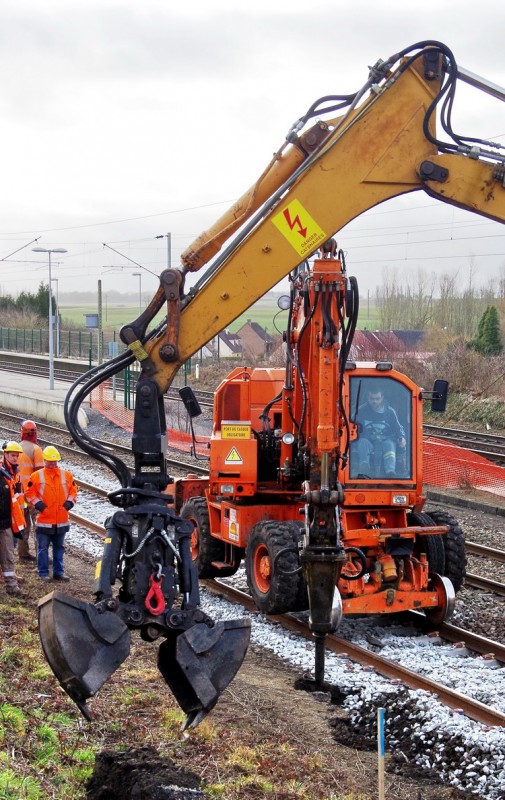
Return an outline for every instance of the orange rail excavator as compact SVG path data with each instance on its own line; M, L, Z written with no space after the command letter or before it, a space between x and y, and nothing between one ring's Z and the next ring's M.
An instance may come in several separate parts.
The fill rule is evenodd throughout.
M422 190L434 197L500 221L505 221L505 155L499 145L453 132L451 114L458 77L502 100L505 91L458 67L450 50L440 42L424 40L374 65L364 86L355 94L327 96L315 102L289 131L286 140L253 187L183 254L180 268L163 271L158 292L142 315L120 332L127 352L93 369L71 387L66 403L66 423L79 447L113 469L122 487L109 496L117 509L107 521L104 554L97 570L94 603L85 603L55 591L39 603L39 626L44 653L62 686L88 717L87 701L129 654L131 632L137 630L145 641L160 639L158 666L193 727L211 709L242 663L250 637L248 620L214 622L200 608L198 578L232 574L244 558L249 586L258 608L267 613L307 608L316 646L315 680L320 685L324 677L324 639L344 614L387 613L415 608L441 621L449 615L465 571L464 541L457 521L444 512L423 513L422 402L429 395L436 410L444 407L447 385L441 380L428 394L386 362L359 364L349 358L358 312L357 281L347 276L343 254L332 247L323 248L324 259L309 260L345 224L376 204L403 193ZM208 478L171 480L167 472L164 396L181 365L285 276L290 280L285 369L236 368L216 391ZM140 362L132 448L136 464L133 472L110 450L93 440L78 424L78 408L87 393L135 360ZM184 290L185 277L211 263L192 289ZM166 321L148 332L148 326L166 302ZM191 414L199 412L195 398L186 391L185 399Z

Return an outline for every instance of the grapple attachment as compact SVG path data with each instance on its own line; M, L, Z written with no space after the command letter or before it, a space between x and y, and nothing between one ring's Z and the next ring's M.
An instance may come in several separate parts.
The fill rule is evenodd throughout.
M195 625L183 634L168 638L160 645L158 657L158 667L180 706L187 714L183 729L196 727L215 705L219 697L234 677L243 662L249 644L251 623L249 619L237 619L217 623L211 628L202 623Z
M106 610L101 612L93 605L56 591L39 600L39 634L46 659L59 682L87 719L92 719L85 700L93 696L130 654L130 629L115 613ZM159 648L158 665L161 673L187 717L183 728L196 727L213 707L242 664L248 647L250 636L250 619L238 619L214 624L197 623L184 632L170 632Z
M126 659L130 651L130 631L121 619L108 610L100 614L95 606L59 592L55 591L41 598L38 604L39 634L43 650L50 667L63 688L80 709L84 716L90 721L91 717L85 701L97 692L103 684Z

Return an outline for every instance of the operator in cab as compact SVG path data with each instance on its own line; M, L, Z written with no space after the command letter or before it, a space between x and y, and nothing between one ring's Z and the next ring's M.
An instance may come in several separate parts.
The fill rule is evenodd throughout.
M358 429L358 438L353 444L353 457L358 461L357 477L384 477L388 479L396 477L397 447L405 451L406 444L405 431L398 419L396 412L385 400L384 391L378 386L368 390L365 403L359 407L355 419Z

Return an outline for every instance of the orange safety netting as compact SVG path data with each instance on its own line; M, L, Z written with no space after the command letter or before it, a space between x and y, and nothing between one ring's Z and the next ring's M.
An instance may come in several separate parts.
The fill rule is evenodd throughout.
M433 437L426 437L423 442L424 462L424 484L448 488L467 489L471 488L505 496L505 469L466 449ZM91 406L101 412L104 416L123 429L133 432L134 411L126 408L122 403L114 399L112 390L103 385L92 392L90 399ZM192 445L192 435L169 427L168 433L169 447L189 453ZM209 455L208 447L209 437L198 435L196 450L199 455Z
M98 411L116 425L131 433L133 432L134 410L126 408L123 403L114 398L113 390L104 383L90 393L90 406ZM171 448L189 453L193 443L191 434L176 429L168 428L168 441ZM201 455L209 455L208 447L209 437L198 435L196 443L196 454Z
M505 495L505 469L466 449L439 439L431 437L426 437L423 442L424 462L424 480L426 484L448 488L473 489L484 491L499 495Z

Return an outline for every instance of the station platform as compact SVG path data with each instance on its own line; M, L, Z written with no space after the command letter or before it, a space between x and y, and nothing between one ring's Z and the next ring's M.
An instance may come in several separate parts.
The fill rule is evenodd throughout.
M34 417L58 424L65 424L64 413L64 401L71 385L67 382L54 380L54 389L49 389L49 378L41 377L0 370L0 408L19 413L20 419ZM85 407L90 405L85 401L79 410L78 417L81 427L87 427L89 421Z

